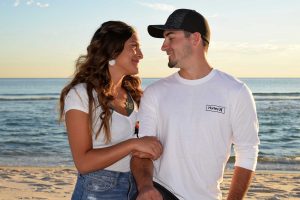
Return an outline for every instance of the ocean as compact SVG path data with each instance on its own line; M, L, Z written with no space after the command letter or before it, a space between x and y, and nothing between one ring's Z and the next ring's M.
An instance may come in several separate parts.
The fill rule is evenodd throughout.
M0 165L13 166L72 166L73 163L68 144L67 136L64 125L58 123L58 103L59 93L69 79L0 79ZM259 135L261 142L257 169L266 170L275 170L300 171L300 78L246 78L241 79L249 86L253 93L256 103L260 127ZM143 89L158 79L143 79ZM234 159L232 156L227 167L231 168Z

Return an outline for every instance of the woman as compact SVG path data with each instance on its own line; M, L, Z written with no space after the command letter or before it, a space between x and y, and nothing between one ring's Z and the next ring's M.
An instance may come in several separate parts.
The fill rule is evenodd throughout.
M133 136L135 129L137 109L142 93L140 85L140 79L134 75L138 73L138 66L139 60L143 58L136 32L133 28L122 22L118 21L109 21L104 23L95 33L87 49L87 55L79 57L77 61L75 75L72 81L62 90L60 98L60 117L65 119L69 142L74 162L79 173L72 199L130 199L134 198L136 191L136 186L130 171L130 154L133 153L137 156L141 156L153 159L157 159L160 155L162 151L161 143L154 137L134 138Z

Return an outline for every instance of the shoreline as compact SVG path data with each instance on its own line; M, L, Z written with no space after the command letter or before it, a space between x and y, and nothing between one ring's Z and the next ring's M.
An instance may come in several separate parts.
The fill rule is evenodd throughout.
M56 166L52 167L42 166L0 166L0 200L21 199L70 199L75 185L77 172L74 166ZM258 170L256 172L245 199L258 199L262 200L266 199L294 199L292 200L300 199L300 171ZM223 193L223 200L226 196L229 188L233 170L226 169L224 175L224 179L220 186Z

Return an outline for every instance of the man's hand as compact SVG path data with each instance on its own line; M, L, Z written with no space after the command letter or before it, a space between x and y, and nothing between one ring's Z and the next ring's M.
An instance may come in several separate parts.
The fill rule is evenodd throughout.
M148 159L144 159L133 156L131 160L131 170L133 174L137 184L137 188L139 193L137 199L138 200L163 200L162 196L161 195L158 190L157 191L153 185L153 179L152 181L153 173L153 164L152 160Z
M139 193L137 199L135 200L163 200L163 198L159 191L154 188L156 187L152 186L144 186L144 187L139 189Z

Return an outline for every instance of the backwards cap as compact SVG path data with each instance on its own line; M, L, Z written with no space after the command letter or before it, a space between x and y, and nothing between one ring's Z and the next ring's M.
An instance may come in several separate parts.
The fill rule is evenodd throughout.
M181 30L193 33L198 31L201 35L202 39L209 43L210 37L210 31L207 20L199 13L194 10L186 9L177 9L169 16L165 24L163 25L149 25L148 28L148 32L152 37L159 38L163 38L163 32L166 30Z

